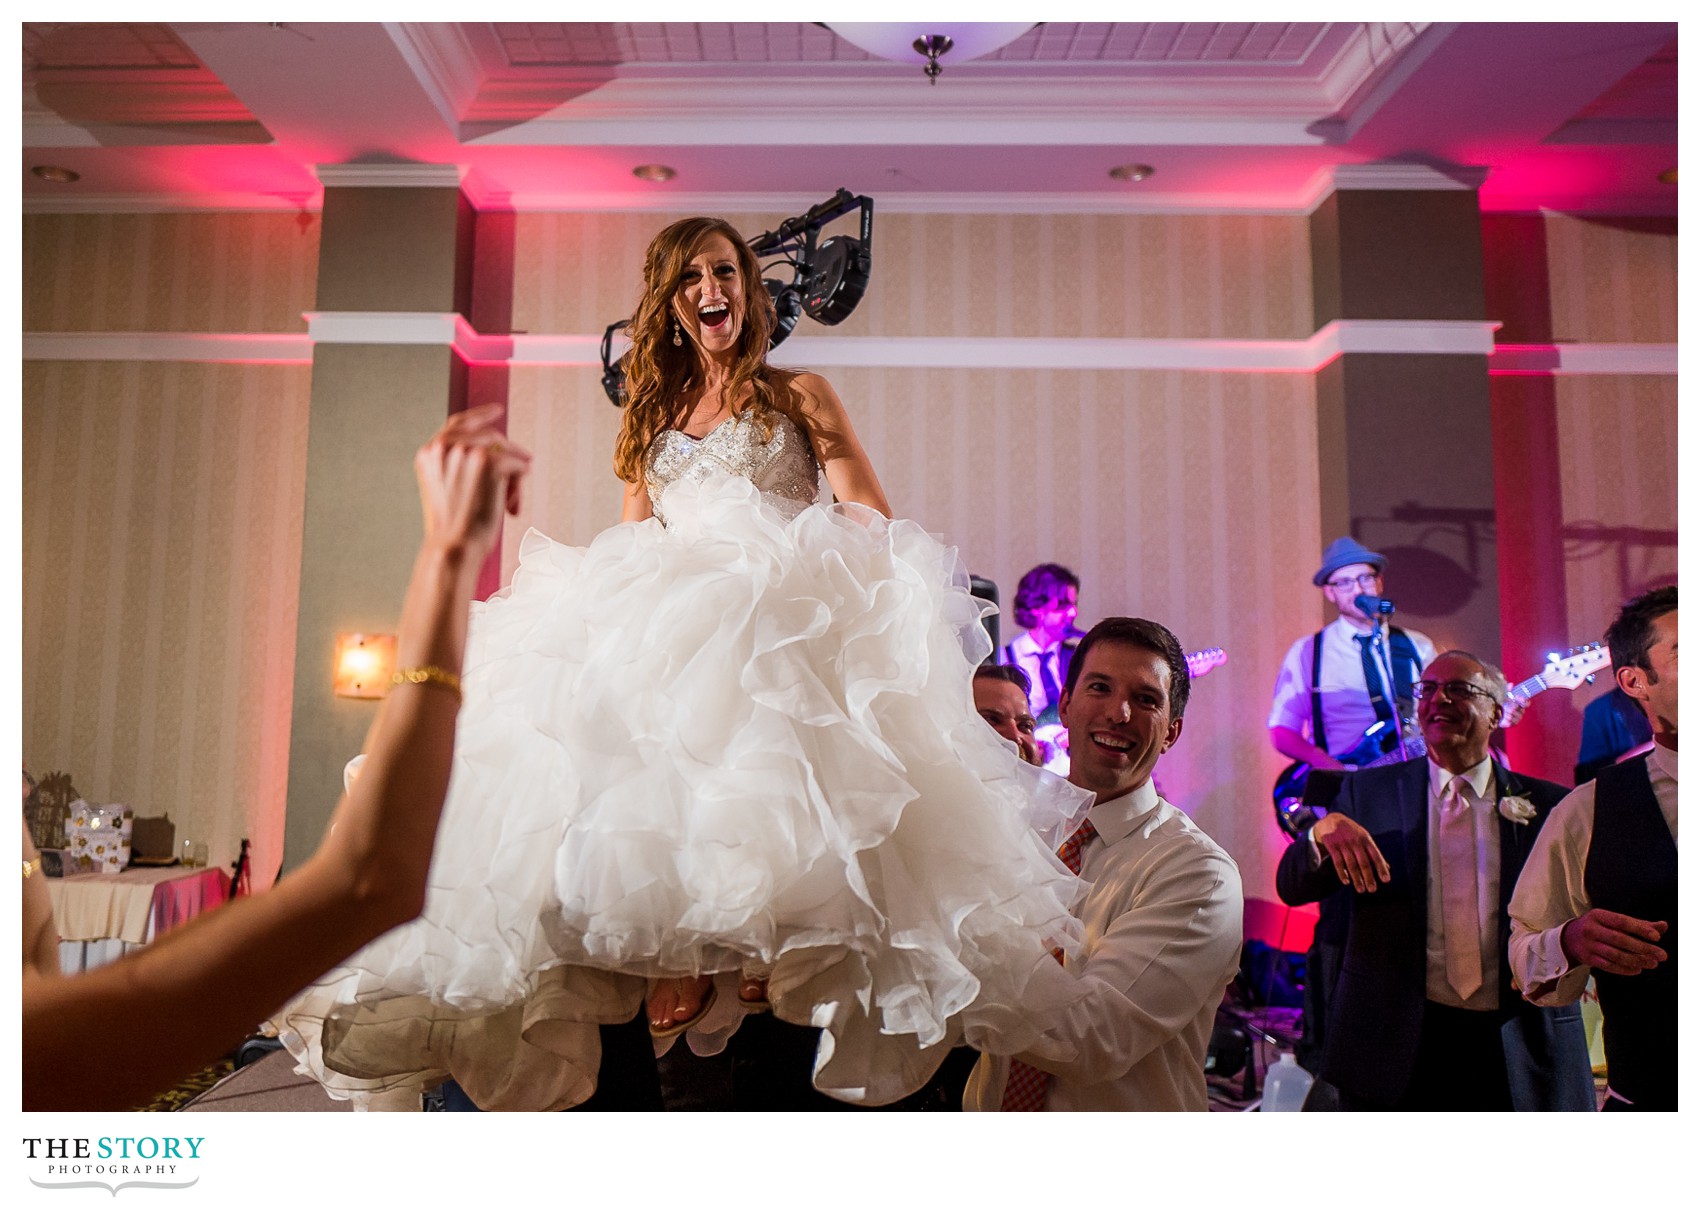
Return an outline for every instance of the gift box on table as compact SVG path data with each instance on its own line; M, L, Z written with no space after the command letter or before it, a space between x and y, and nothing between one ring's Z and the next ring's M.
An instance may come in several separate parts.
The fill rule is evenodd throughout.
M111 804L97 808L80 799L71 803L66 819L67 844L63 853L64 870L67 875L88 872L115 873L123 870L130 858L133 815L129 805Z

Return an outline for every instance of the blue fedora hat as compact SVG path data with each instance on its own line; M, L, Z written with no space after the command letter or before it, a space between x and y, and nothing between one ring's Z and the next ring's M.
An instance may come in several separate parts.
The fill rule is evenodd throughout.
M1334 572L1349 565L1361 563L1372 565L1378 573L1383 573L1388 562L1385 555L1370 550L1349 536L1342 536L1329 544L1323 555L1321 566L1313 577L1313 585L1323 586Z

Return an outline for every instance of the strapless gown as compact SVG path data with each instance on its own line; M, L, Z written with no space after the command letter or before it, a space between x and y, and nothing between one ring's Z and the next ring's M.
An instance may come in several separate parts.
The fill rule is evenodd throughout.
M377 940L301 993L273 1022L301 1067L340 1099L432 1085L452 1075L481 1108L542 1110L570 1107L593 1094L600 1057L597 1026L636 1014L649 976L720 973L719 998L692 1046L710 1052L737 1023L735 976L741 965L765 972L775 1015L822 1029L813 1082L829 1096L877 1106L919 1090L966 1028L983 1023L1013 1041L1024 1031L1026 978L1054 945L1074 947L1080 927L1067 911L1081 887L1049 849L1085 810L1085 794L1021 761L973 711L971 670L992 648L959 559L918 525L853 505L818 504L819 470L804 433L789 420L730 419L700 441L668 431L648 451L644 469L656 517L611 528L580 549L528 532L511 585L473 609L453 770L422 916Z

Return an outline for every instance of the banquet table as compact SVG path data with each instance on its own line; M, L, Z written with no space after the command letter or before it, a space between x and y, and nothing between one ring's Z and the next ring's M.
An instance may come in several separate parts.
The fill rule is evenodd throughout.
M47 880L57 929L61 939L60 957L62 972L77 972L103 965L229 899L229 874L223 867L166 867L130 868L114 874L84 873Z

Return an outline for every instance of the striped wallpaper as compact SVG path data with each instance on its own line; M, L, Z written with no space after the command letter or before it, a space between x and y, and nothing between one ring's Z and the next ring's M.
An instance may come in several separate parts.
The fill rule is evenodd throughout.
M1653 585L1676 579L1678 393L1674 377L1563 377L1556 381L1565 544L1565 588L1571 636L1599 638L1624 599ZM1591 694L1577 691L1578 705Z
M126 801L141 815L170 814L182 839L208 840L214 862L234 860L240 838L250 837L256 885L269 881L281 862L310 374L308 368L104 363L26 363L23 375L23 596L22 737L24 758L36 775L62 768L91 801Z
M212 332L273 333L306 331L302 313L313 309L320 227L317 216L267 213L174 213L26 215L23 221L23 327L26 332Z
M1673 343L1677 341L1677 240L1674 219L1600 218L1548 215L1545 222L1553 339L1557 342Z
M845 322L829 329L805 318L796 332L852 336L1013 336L1303 338L1312 334L1308 229L1304 217L1179 215L883 215L876 210L873 229L874 267L867 297ZM513 328L530 333L595 333L629 313L640 295L643 252L652 236L678 215L545 213L520 216L516 225ZM725 218L747 236L774 229L786 215L730 214ZM788 281L783 265L770 273Z

